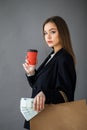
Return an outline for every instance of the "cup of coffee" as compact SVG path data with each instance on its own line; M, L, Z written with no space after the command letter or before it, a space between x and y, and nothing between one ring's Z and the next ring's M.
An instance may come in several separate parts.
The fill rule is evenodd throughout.
M27 52L27 56L28 64L31 65L36 65L37 61L37 57L38 51L34 49L28 49Z

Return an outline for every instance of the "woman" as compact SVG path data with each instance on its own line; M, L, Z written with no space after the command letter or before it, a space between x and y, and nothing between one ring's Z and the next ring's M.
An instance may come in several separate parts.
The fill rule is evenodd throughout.
M32 72L30 68L27 64L28 61L26 59L23 65L23 66L27 74L26 75L29 83L32 88L32 98L34 98L34 102L33 106L36 111L40 111L40 110L44 109L44 104L48 104L52 103L55 104L59 103L63 103L67 101L73 101L74 99L74 94L76 82L75 60L75 56L72 48L70 36L68 28L66 22L61 17L57 16L54 16L49 18L44 22L43 27L43 32L44 38L48 46L54 50L48 55L48 56L37 70L33 69ZM29 129L29 122L25 121L25 123L24 127L28 129ZM29 77L28 75L29 73Z

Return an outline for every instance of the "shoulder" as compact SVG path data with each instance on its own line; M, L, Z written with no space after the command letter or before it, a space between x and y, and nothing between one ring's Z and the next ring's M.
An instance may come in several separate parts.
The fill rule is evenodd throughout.
M73 58L72 57L65 49L61 49L58 53L57 51L56 58L56 59L60 65L63 64L68 64L66 65L70 64L74 64Z

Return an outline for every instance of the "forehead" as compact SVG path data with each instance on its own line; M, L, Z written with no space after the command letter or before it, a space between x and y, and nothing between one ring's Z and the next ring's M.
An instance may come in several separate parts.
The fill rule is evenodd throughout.
M55 30L57 30L57 28L56 24L52 22L47 22L49 23L46 23L44 27L44 31Z

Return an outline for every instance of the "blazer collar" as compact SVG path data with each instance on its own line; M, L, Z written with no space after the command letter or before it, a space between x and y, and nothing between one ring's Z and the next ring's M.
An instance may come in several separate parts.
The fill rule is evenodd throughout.
M51 60L51 61L48 62L46 66L45 65L46 63L49 59L52 53L53 55L54 51L52 51L44 61L37 70L37 77L49 67L49 65L55 61L56 57L60 55L61 53L61 51L62 53L64 49L63 48L59 50L54 56Z

